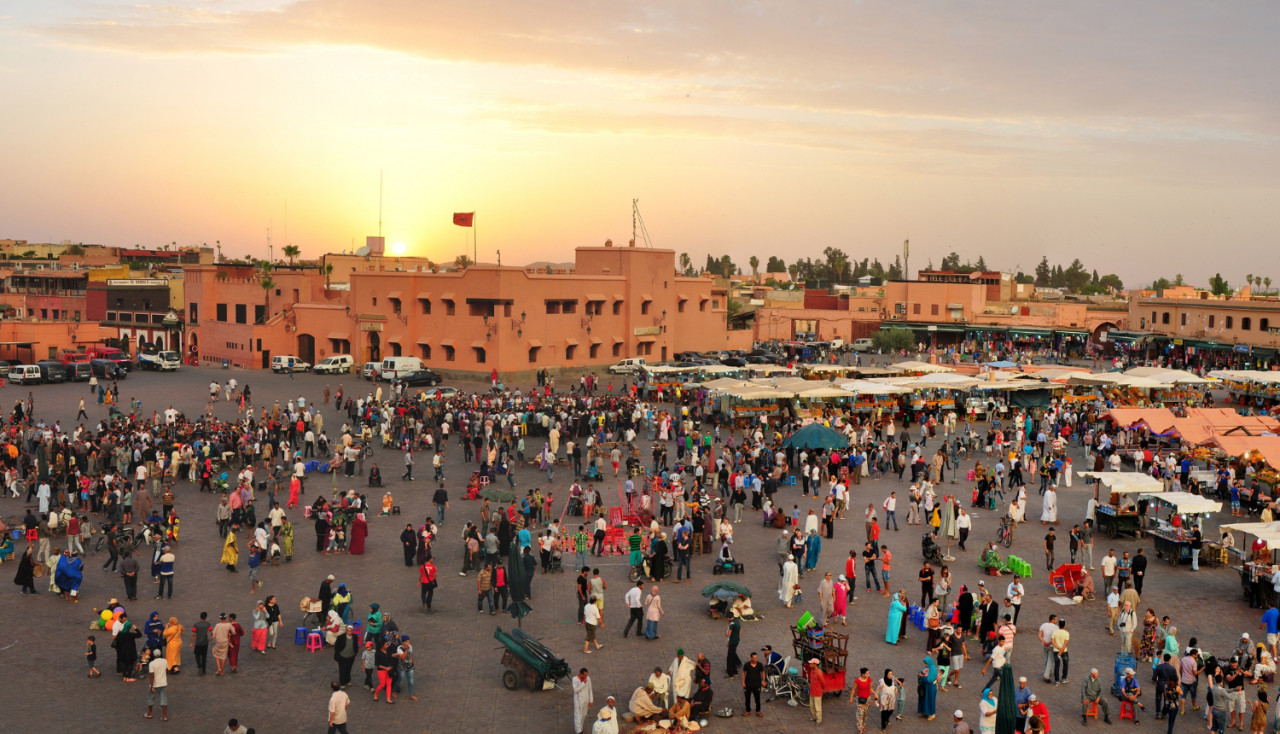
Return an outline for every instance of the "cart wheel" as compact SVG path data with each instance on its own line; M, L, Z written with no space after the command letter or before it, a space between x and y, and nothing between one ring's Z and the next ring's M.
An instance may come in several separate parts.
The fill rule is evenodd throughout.
M510 669L506 669L503 674L502 679L504 686L509 690L516 690L519 682L516 672Z

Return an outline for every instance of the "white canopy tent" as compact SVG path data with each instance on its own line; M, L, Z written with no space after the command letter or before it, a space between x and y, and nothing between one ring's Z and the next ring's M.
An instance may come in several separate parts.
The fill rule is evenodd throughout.
M925 374L950 372L954 372L954 369L949 367L917 361L904 361L892 365L893 368L903 372L915 372Z
M1078 474L1083 478L1090 479L1096 479L1113 493L1123 494L1144 492L1153 493L1163 492L1163 482L1141 472L1103 472L1083 471Z
M1173 507L1180 514L1207 514L1219 512L1222 507L1222 503L1213 501L1203 496L1185 492L1147 492L1140 496Z

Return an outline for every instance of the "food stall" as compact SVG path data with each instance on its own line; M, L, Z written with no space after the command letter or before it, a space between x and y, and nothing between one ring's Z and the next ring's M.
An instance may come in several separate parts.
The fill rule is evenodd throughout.
M1232 546L1224 549L1229 562L1240 577L1244 599L1252 604L1260 600L1264 605L1278 601L1271 579L1276 570L1277 554L1280 550L1280 523L1243 522L1221 525L1222 532L1231 532L1234 539Z
M1138 512L1136 497L1142 493L1154 493L1163 491L1163 483L1141 472L1098 472L1087 471L1079 473L1082 478L1093 480L1095 495L1092 503L1098 531L1105 532L1113 538L1124 534L1135 538L1142 528L1142 515ZM1103 487L1107 490L1105 495L1101 494Z
M848 635L836 633L833 629L821 627L809 612L805 612L797 623L790 628L793 636L793 648L798 662L803 663L817 658L822 676L823 690L828 694L841 695L847 686L846 673L848 654Z
M1210 500L1202 496L1185 492L1154 492L1141 494L1140 497L1148 500L1147 534L1153 539L1157 557L1165 560L1174 566L1191 560L1191 540L1194 527L1201 524L1200 519L1221 511L1222 503Z

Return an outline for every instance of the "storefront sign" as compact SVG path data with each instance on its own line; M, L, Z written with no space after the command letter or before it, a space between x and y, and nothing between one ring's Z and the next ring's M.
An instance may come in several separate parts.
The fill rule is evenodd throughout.
M657 335L662 332L662 326L652 326L650 327L636 327L633 332L634 336L642 336Z
M375 322L371 323L367 322L362 322L360 325L360 330L366 332L382 332L384 324L380 322Z

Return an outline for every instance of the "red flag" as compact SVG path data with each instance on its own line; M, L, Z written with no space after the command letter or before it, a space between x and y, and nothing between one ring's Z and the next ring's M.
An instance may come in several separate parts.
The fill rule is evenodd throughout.
M457 226L468 227L472 227L473 225L474 212L467 213L453 213L453 224Z

